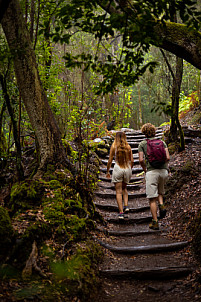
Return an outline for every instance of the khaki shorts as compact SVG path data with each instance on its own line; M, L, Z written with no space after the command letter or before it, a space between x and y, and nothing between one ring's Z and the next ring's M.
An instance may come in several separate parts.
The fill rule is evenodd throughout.
M125 169L121 168L120 168L118 164L115 164L114 167L112 175L112 182L114 183L123 182L128 184L129 183L132 176L132 171L131 167Z
M168 176L168 171L165 169L156 169L154 170L148 171L146 174L146 192L147 198L153 198L158 197L159 193L161 195L164 195L164 186L167 180Z

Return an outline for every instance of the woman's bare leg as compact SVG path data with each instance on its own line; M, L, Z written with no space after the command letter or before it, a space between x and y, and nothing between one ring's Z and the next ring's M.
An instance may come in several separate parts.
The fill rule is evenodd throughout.
M123 213L123 209L122 196L122 182L118 182L120 183L115 183L116 194L116 198L120 214L121 213Z
M122 192L123 196L124 206L128 206L128 195L127 188L127 184L123 182L122 185Z

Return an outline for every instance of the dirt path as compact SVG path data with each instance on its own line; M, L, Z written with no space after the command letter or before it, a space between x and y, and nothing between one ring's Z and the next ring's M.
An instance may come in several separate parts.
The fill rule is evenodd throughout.
M100 267L101 285L97 301L112 301L116 302L123 301L165 301L200 301L188 286L188 281L189 275L193 273L195 269L194 263L189 263L188 259L180 256L188 250L189 242L170 239L167 235L169 230L167 224L162 220L160 220L160 231L153 231L149 229L148 225L151 220L151 216L148 202L145 196L145 185L142 176L137 175L143 171L139 165L137 153L137 149L139 142L145 137L139 132L126 133L128 141L132 148L134 156L135 162L132 179L128 187L129 195L129 203L130 211L127 218L123 221L119 221L118 216L118 209L115 198L115 192L114 188L105 176L107 160L102 160L99 188L96 193L96 207L106 221L106 226L101 225L98 227L99 231L97 234L96 239L104 249L104 259ZM162 132L159 128L156 135L161 136Z

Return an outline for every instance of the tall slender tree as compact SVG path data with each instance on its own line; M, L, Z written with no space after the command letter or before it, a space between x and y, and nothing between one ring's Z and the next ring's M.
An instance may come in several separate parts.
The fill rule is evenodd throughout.
M72 166L66 157L63 145L62 144L60 132L48 102L47 97L40 80L36 59L29 33L26 25L20 5L18 0L12 0L8 8L5 13L1 23L11 52L13 56L14 66L15 72L20 93L27 111L39 145L40 153L40 160L39 175L41 170L45 169L46 165L51 162L67 164L71 170Z

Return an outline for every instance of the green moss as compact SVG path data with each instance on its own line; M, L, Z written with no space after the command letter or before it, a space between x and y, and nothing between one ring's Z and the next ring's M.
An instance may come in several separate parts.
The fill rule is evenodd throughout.
M59 181L64 185L71 184L73 180L73 176L71 172L67 169L63 169L65 170L56 170L55 173L58 181Z
M169 143L168 146L169 153L172 155L173 154L176 152L178 152L179 144L176 142L177 143L173 142L171 143Z
M44 186L43 182L31 180L30 181L26 181L18 183L13 185L11 190L9 206L14 212L20 209L27 209L31 207L31 206L35 206L40 204L44 193Z
M181 169L182 172L190 175L191 174L193 173L194 174L195 169L194 162L192 160L188 160L183 166Z
M67 155L72 156L74 151L68 140L64 139L62 139L62 142L65 149Z
M43 213L44 213L46 219L54 230L55 233L61 237L63 235L67 236L67 238L72 240L76 240L82 237L87 227L87 220L84 218L87 214L80 201L78 200L72 200L68 199L66 200L62 199L57 198L48 203L46 202L44 205Z

